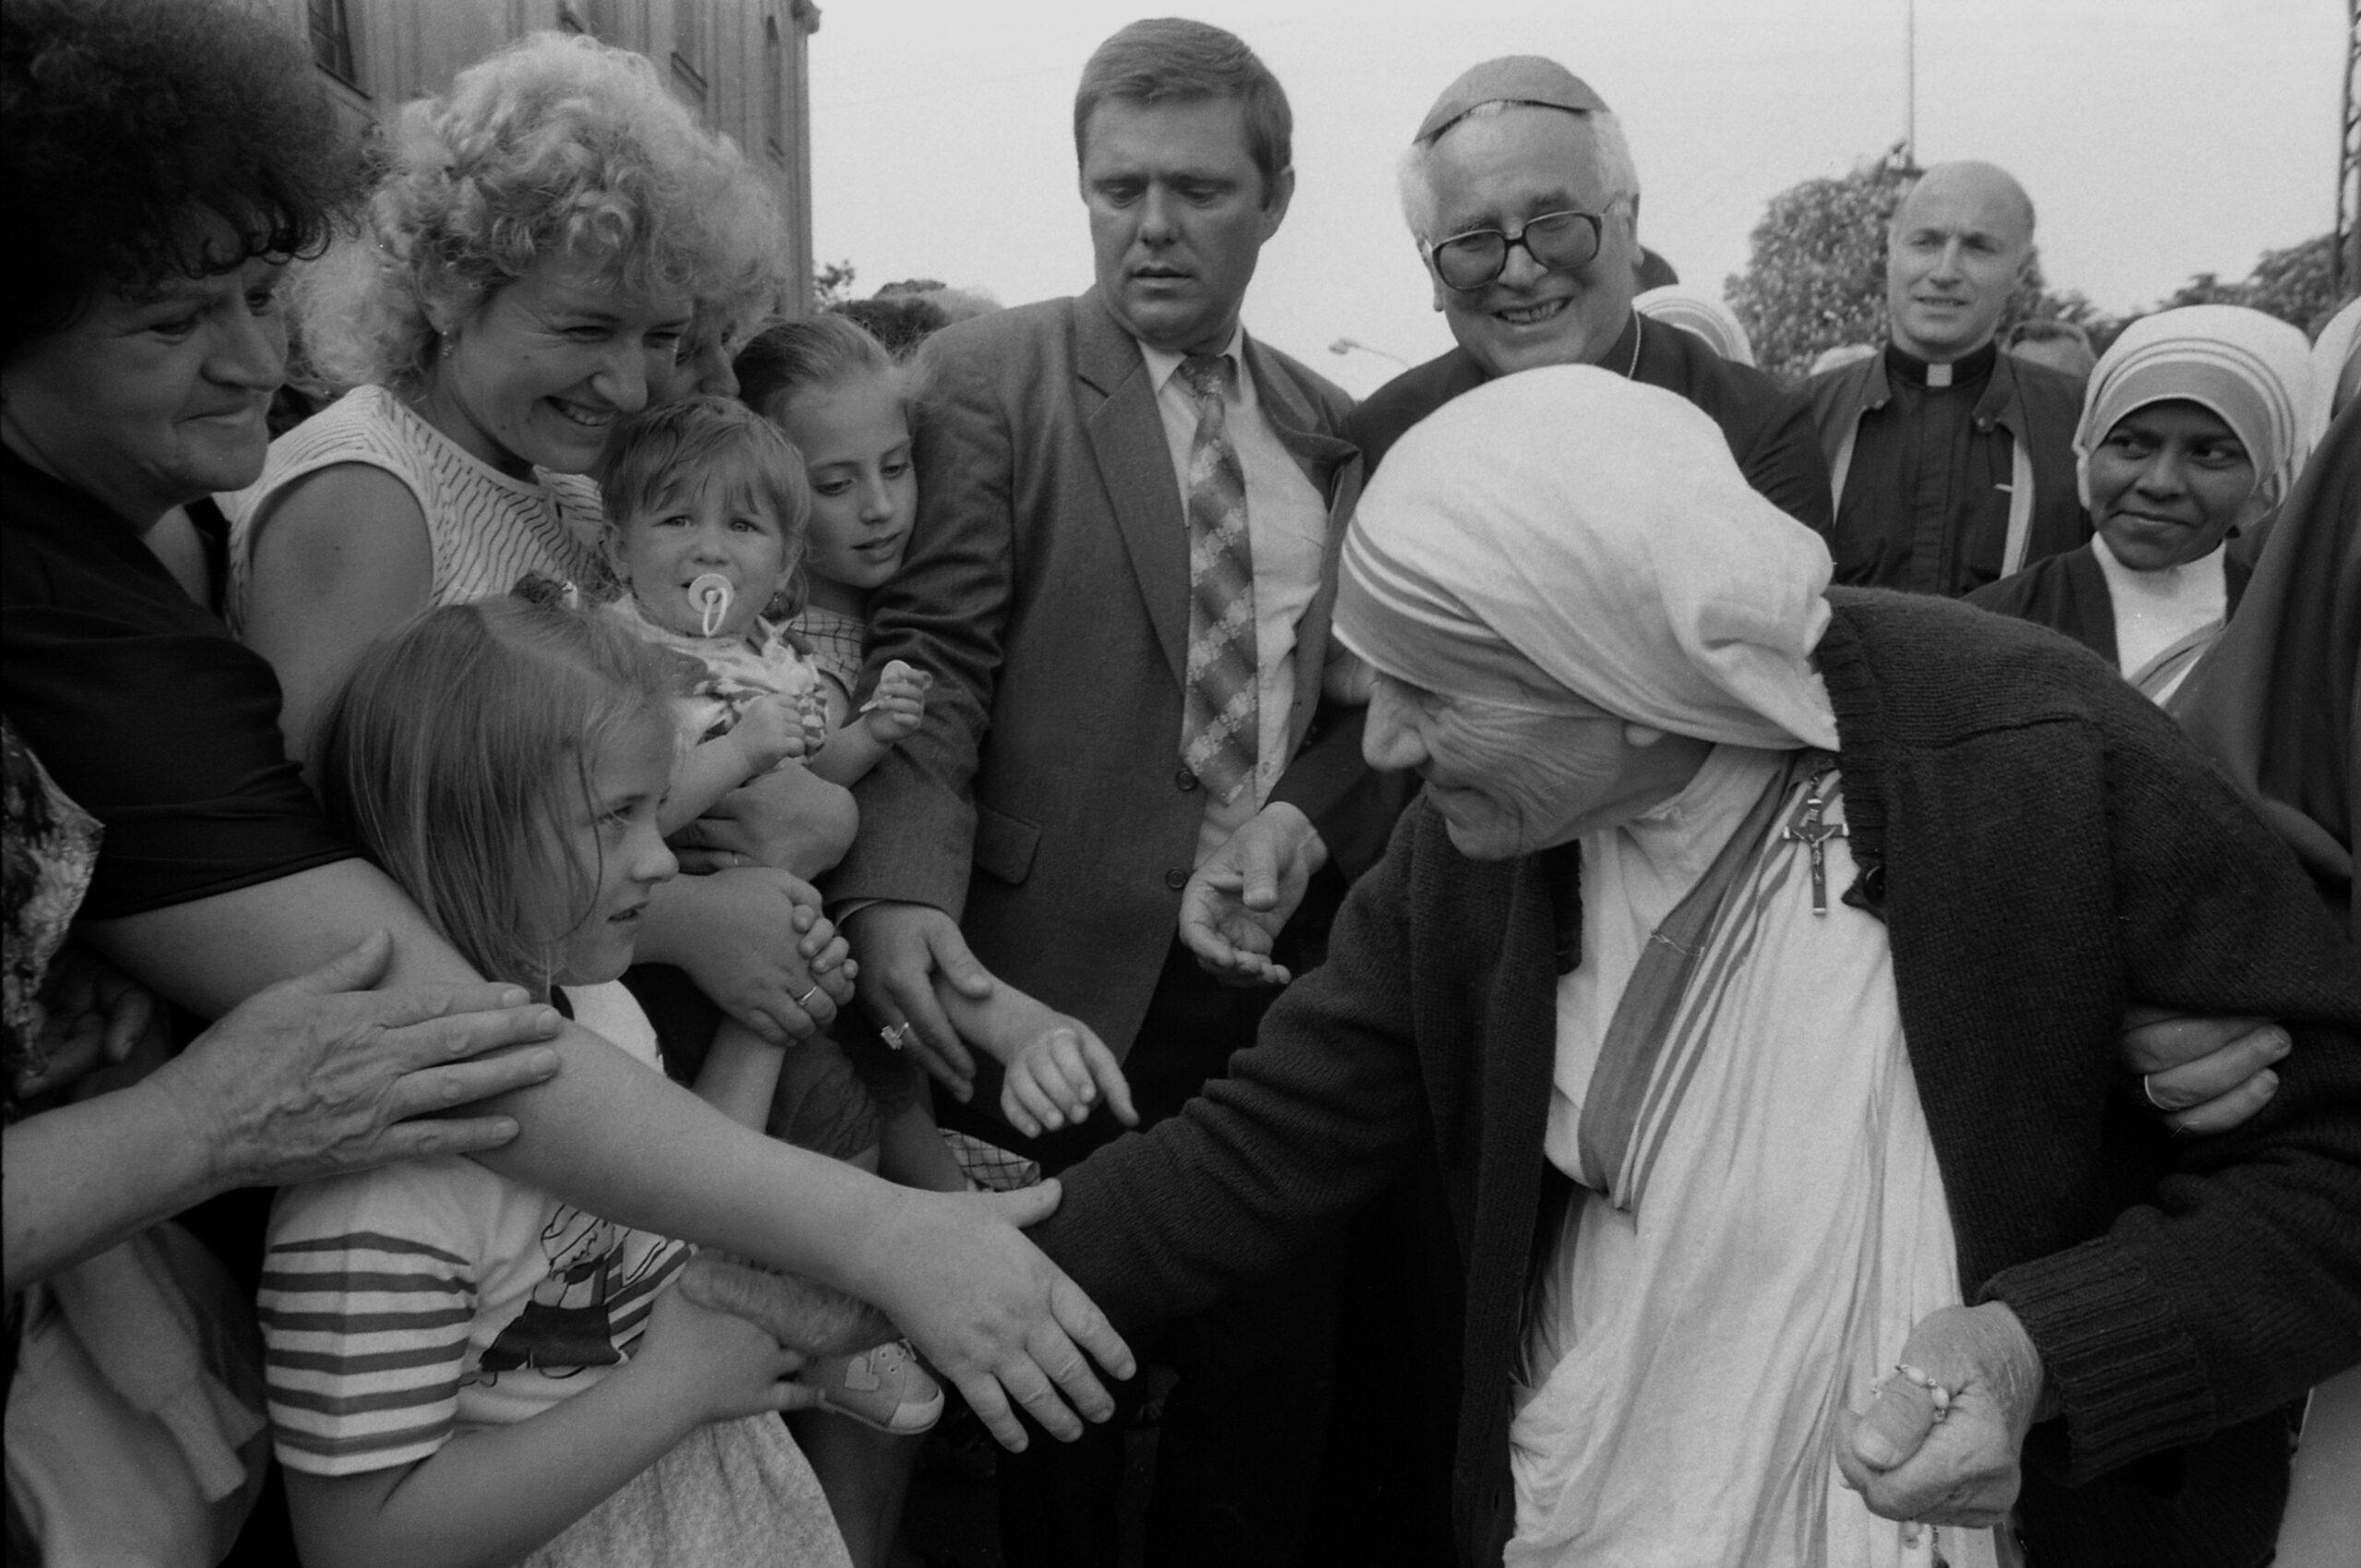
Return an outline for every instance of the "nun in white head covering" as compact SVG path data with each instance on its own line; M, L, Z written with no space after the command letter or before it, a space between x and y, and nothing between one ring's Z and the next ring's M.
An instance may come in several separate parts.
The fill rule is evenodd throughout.
M1876 1517L1830 1461L1845 1420L1892 1384L1905 1399L1932 1396L1890 1372L1930 1313L1964 1315L1952 1221L1904 1050L1888 944L1879 919L1828 894L1852 883L1833 712L1810 653L1829 624L1830 557L1820 538L1749 489L1711 420L1679 398L1585 367L1505 377L1451 404L1405 436L1364 501L1343 554L1335 634L1377 672L1364 745L1373 765L1416 769L1461 854L1493 861L1578 842L1582 866L1581 962L1560 979L1547 1158L1590 1195L1570 1206L1531 1320L1512 1443L1517 1524L1508 1562L1757 1562L1990 1565L2007 1498L1964 1486L1940 1529ZM1643 453L1643 460L1569 462L1560 432L1571 427L1590 453ZM1480 431L1484 462L1450 459Z
M1723 300L1703 291L1670 283L1647 290L1634 297L1633 308L1643 315L1682 328L1703 339L1724 360L1751 367L1756 363L1749 337L1741 322Z
M2361 393L2361 296L2346 303L2322 327L2311 350L2314 371L2312 444L2316 445L2336 416Z
M2090 541L1969 595L1969 603L2060 630L2102 656L2153 701L2165 702L2219 635L2250 576L2251 552L2232 552L2228 540L2266 529L2315 439L2310 350L2300 330L2261 312L2230 305L2197 305L2162 312L2133 323L2102 358L2089 381L2074 443L2082 500L2095 532Z
M1403 435L1364 497L1341 554L1335 631L1373 671L1363 752L1428 787L1343 906L1326 963L1288 987L1217 1093L1073 1170L1048 1244L1110 1313L1155 1316L1247 1281L1316 1243L1415 1159L1437 1180L1459 1301L1454 1347L1403 1336L1412 1368L1458 1353L1449 1526L1462 1564L1745 1563L1750 1568L1962 1568L2007 1561L1994 1527L2014 1515L2035 1550L2063 1562L2235 1568L2267 1550L2286 1400L2361 1351L2352 1307L2361 1250L2361 1005L2339 937L2231 785L2114 676L2057 640L1932 597L1833 588L1821 540L1750 490L1712 420L1680 398L1593 367L1547 367L1497 379L1450 402ZM2296 1046L2276 1067L2272 1116L2229 1145L2154 1136L2118 1074L2127 996L2213 1016L2288 1017ZM2124 1467L2172 1449L2188 1478L2168 1499Z

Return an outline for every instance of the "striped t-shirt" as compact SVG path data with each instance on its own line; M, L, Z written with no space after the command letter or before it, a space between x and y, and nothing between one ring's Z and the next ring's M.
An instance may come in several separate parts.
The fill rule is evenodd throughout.
M258 524L267 526L269 507L298 480L327 468L352 463L387 470L409 490L425 516L433 558L432 605L442 606L508 592L528 572L602 590L611 576L600 551L603 514L596 483L586 476L535 469L533 481L518 480L490 467L435 429L385 386L362 386L274 441L261 479L244 491L219 498L231 525L227 620L243 637Z
M629 1354L658 1294L691 1255L689 1245L602 1220L459 1156L413 1160L285 1190L276 1203L258 1305L266 1347L269 1412L279 1459L291 1469L323 1476L352 1475L409 1464L431 1455L459 1429L519 1422L594 1384ZM620 982L567 989L576 1021L656 1069L656 1038L645 1016Z

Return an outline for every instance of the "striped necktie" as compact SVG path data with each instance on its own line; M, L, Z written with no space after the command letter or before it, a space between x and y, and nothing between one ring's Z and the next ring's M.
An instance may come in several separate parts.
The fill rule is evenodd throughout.
M1181 759L1217 802L1227 804L1251 781L1255 769L1258 738L1258 678L1252 558L1242 468L1226 430L1227 395L1233 371L1227 355L1192 355L1182 361L1179 373L1193 395L1198 420L1191 451L1186 490L1192 591Z

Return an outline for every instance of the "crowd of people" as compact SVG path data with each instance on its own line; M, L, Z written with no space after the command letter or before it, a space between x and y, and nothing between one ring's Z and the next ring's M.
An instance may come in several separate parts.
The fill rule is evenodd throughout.
M1249 284L1295 193L1286 92L1242 40L1192 20L1134 22L1090 56L1073 111L1095 287L1006 310L921 293L810 315L768 188L635 54L556 33L506 46L356 145L295 43L231 0L7 0L0 82L13 283L0 331L0 527L4 527L8 1555L30 1563L888 1564L919 1451L953 1396L997 1437L1002 1560L1014 1568L1115 1568L1126 1443L1157 1377L1149 1564L2327 1565L2361 1538L2361 978L2352 852L2361 785L2361 301L2317 333L2228 305L2158 312L2084 365L2067 333L2000 340L2035 220L2017 180L1975 161L1928 170L1891 220L1887 341L1792 388L1755 369L1743 325L1642 249L1635 156L1605 98L1553 60L1486 60L1445 86L1398 156L1402 209L1456 346L1358 403L1242 327ZM290 362L330 399L272 438Z

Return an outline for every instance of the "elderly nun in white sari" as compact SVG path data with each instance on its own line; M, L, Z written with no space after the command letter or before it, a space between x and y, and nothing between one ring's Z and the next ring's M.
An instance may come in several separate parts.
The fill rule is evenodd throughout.
M1544 459L1470 477L1449 464L1415 464L1364 514L1347 545L1337 636L1380 673L1370 724L1372 763L1418 768L1461 852L1489 858L1575 839L1582 856L1581 963L1561 979L1546 1157L1580 1188L1542 1281L1511 1440L1518 1519L1508 1563L1784 1563L1878 1568L1934 1563L1987 1568L1997 1561L1990 1528L1928 1527L1875 1517L1830 1461L1843 1426L1893 1373L1922 1319L1963 1302L1952 1219L1907 1059L1883 924L1840 897L1854 879L1831 698L1807 657L1829 624L1830 557L1818 536L1748 491L1726 463L1689 473L1668 493L1647 464L1578 469ZM1620 407L1631 429L1595 429L1596 441L1664 440L1664 410ZM1500 726L1490 758L1469 744L1486 722ZM1520 771L1534 783L1516 799L1499 782ZM1572 819L1550 801L1584 801L1589 815Z
M2164 311L2132 323L2091 374L2074 441L2082 501L2096 533L2087 543L1975 591L1968 602L2063 632L2115 663L2126 680L2162 705L2220 635L2251 572L2254 549L2232 550L2234 536L2254 544L2286 494L2316 439L2311 350L2299 329L2257 310L2213 303Z
M1408 431L1366 496L1341 555L1335 635L1374 671L1362 744L1372 766L1416 770L1426 789L1339 913L1326 963L1292 982L1220 1084L1147 1135L1121 1139L1069 1171L1042 1243L1118 1322L1181 1312L1299 1255L1417 1158L1440 1179L1463 1308L1450 1499L1459 1562L1556 1568L1977 1568L2008 1561L1995 1531L2013 1509L2049 1563L2243 1568L2266 1551L2286 1463L2284 1404L2361 1348L2361 982L2291 857L2159 712L2057 640L1928 596L1831 589L1823 542L1749 489L1711 420L1683 398L1585 366L1500 377ZM2284 1018L2293 1039L2268 1113L2231 1141L2164 1137L2117 1073L2125 1000L2166 999L2189 1013ZM2187 1478L2169 1498L2120 1471L2170 1449Z

